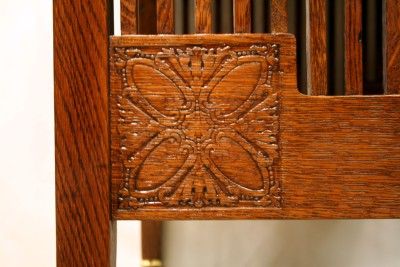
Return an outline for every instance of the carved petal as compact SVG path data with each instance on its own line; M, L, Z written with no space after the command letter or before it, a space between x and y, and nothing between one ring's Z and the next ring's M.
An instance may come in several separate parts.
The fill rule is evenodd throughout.
M151 190L157 188L172 177L183 165L185 161L186 157L183 152L179 151L180 144L172 137L163 141L156 147L153 150L145 160L139 167L140 168L139 172L137 176L137 190Z
M234 111L244 103L249 97L254 90L260 78L261 72L261 63L257 62L248 62L240 65L236 67L227 74L221 80L212 90L209 97L209 101L212 105L215 108L222 114L226 114L230 113Z
M150 66L142 64L137 64L133 66L132 75L133 73L133 81L143 97L157 110L164 115L168 116L172 116L176 115L179 108L183 106L184 102L184 97L182 93L169 77L165 76L164 74Z
M229 137L221 137L216 146L215 144L214 150L211 154L211 158L216 166L227 178L240 185L248 189L257 190L263 188L263 179L257 163L252 157L250 153L239 144Z

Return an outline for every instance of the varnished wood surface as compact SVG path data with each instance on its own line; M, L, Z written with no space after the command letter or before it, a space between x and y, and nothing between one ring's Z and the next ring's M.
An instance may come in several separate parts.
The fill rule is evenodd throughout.
M195 0L195 32L198 33L211 33L212 31L212 0Z
M141 34L156 34L157 32L157 0L137 0L139 5L138 10L138 33Z
M97 266L102 267L115 266L115 223L111 220L109 174L110 176L108 101L108 37L110 33L110 1L104 0L95 1L85 0L59 0L54 2L54 44L55 98L55 147L56 169L56 209L57 267L86 266Z
M250 33L251 31L251 1L249 0L234 0L233 4L234 6L234 10L233 14L234 20L234 32L237 33Z
M157 0L157 33L162 34L170 34L174 33L174 20L175 22L174 13L174 1L172 0Z
M382 2L387 4L383 7L384 17L385 17L384 22L384 66L384 87L386 94L400 94L400 18L400 0L387 0Z
M138 25L137 20L138 16L137 12L138 8L137 3L138 5L138 0L122 0L120 1L121 23L121 31L122 35L129 34L136 34L138 30Z
M287 0L270 0L270 22L271 32L274 33L284 32L288 32L288 4Z
M157 259L161 261L162 259L162 222L158 221L149 221L145 220L147 221L142 221L142 259L153 260Z
M345 93L348 95L363 95L363 82L362 41L362 0L345 0L345 30L344 34L345 50Z
M137 23L139 16L141 21L140 33L154 33L154 21L156 21L157 29L157 33L174 33L174 4L172 0L158 0L157 3L150 1L144 2L145 0L139 2L139 0L121 0L121 22L122 34L138 34ZM150 260L155 259L160 259L161 245L162 226L161 222L149 221L143 221L141 225L142 229L141 233L142 237L142 258ZM139 8L138 4L140 4L140 14L136 14ZM155 14L155 3L157 8L157 14ZM160 255L157 257L152 257L155 255ZM147 20L149 24L145 24Z
M307 0L307 31L306 35L307 49L307 86L310 95L327 95L328 91L327 80L328 76L327 71L327 23L326 4L326 0Z
M279 164L279 144L277 135L279 126L279 103L276 82L279 78L279 57L285 50L279 51L280 43L275 43L275 35L241 35L142 36L114 37L111 52L112 77L111 81L112 124L112 173L115 197L114 208L118 211L148 210L177 208L183 210L188 206L194 212L205 209L214 208L226 210L247 207L249 212L254 208L276 209L281 207L281 190L278 172ZM283 35L282 41L293 43L293 39ZM134 42L124 44L128 39ZM231 163L230 157L237 159Z
M121 188L121 184L113 178L114 195L113 199L114 215L117 219L170 219L279 218L400 218L400 212L400 134L400 114L397 108L400 103L400 96L350 96L346 97L304 96L296 90L295 40L289 35L249 35L244 34L235 36L221 35L198 35L195 39L191 36L164 37L165 36L112 37L112 47L149 46L155 47L186 46L191 42L195 45L208 47L212 44L232 44L245 47L250 43L277 43L280 47L279 57L280 79L273 78L273 88L280 88L279 139L279 164L276 170L281 184L282 200L280 207L229 206L225 207L201 206L197 207L183 206L158 206L126 210L117 208L118 199L116 194ZM121 86L120 78L112 74L112 89ZM237 73L243 83L250 79L248 75ZM241 161L231 157L231 164L239 166Z

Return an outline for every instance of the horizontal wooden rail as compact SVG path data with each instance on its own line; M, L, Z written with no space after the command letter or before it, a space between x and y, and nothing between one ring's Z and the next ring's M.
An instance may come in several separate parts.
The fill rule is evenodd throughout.
M111 117L113 178L113 215L118 219L206 219L229 218L253 219L258 218L400 218L400 115L398 111L400 96L304 96L298 92L296 77L295 39L289 34L200 34L196 35L112 37L111 44L113 55L111 59ZM141 45L140 54L130 48ZM201 93L212 88L211 92Z

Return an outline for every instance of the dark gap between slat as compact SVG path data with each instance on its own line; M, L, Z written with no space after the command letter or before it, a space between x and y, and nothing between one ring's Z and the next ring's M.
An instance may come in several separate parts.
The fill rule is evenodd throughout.
M367 29L363 31L363 66L364 94L368 95L375 94L383 94L383 57L382 14L382 6L381 1L375 0L363 0L363 29Z
M138 0L138 18L139 16L138 23L138 33L141 34L156 34L157 32L157 17L156 0Z
M288 23L289 33L296 35L296 41L297 45L296 49L297 61L297 82L299 91L304 94L307 94L307 74L306 43L306 0L288 0ZM269 9L267 14L270 14Z
M233 31L233 1L231 0L217 0L215 5L214 13L216 14L215 28L215 32L218 33L232 33Z
M344 62L345 58L344 53L344 18L345 20L344 11L344 1L327 1L327 44L328 90L328 95L344 95L345 91L344 90L345 86L344 75Z
M265 33L270 27L270 21L271 20L266 17L267 9L267 4L271 1L259 0L253 0L251 1L252 7L252 24L251 29L252 27L252 32L257 33ZM270 10L269 7L268 10Z
M264 16L264 18L265 32L270 33L271 33L271 0L267 0L269 1L265 1ZM291 5L289 2L288 4L288 8L289 10ZM290 0L288 1L291 2ZM289 18L287 19L290 20ZM289 13L288 16L289 17Z
M114 15L115 17L114 12L113 1L109 1L108 3L108 7L107 7L110 12L110 17L107 22L108 23L108 27L110 32L109 33L110 35L114 35L114 25L115 21L114 20Z
M175 27L175 33L178 34L183 34L184 32L184 26L185 16L184 1L182 0L174 0L174 9Z
M223 11L223 9L221 6L221 1L214 1L213 4L213 32L217 33L221 33L222 21L221 15L221 11Z
M186 31L183 33L190 34L194 34L195 32L195 0L184 0L185 3L186 1L186 11L185 9L186 17L185 23L186 25Z

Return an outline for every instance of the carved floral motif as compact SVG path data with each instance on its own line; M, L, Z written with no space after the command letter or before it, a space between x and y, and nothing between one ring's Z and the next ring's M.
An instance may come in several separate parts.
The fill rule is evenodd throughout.
M184 49L172 48L155 50L155 49L127 47L114 48L112 52L112 63L120 76L122 87L117 93L112 92L119 113L113 124L117 128L119 159L123 176L118 194L119 209L141 208L146 206L205 207L264 206L281 207L281 192L279 180L276 176L279 157L279 92L272 82L279 72L279 45L269 44L264 46L254 46L238 51L228 46L218 48L200 47L195 46Z

